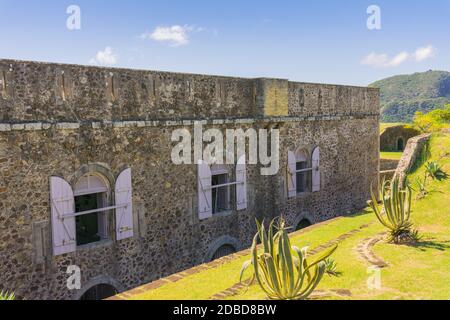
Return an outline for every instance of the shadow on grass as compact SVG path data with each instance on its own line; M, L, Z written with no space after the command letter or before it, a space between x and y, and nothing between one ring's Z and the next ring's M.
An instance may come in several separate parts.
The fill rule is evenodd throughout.
M427 249L431 249L435 250L442 251L450 250L450 241L433 241L433 239L429 239L431 240L416 242L418 243L407 245L413 248L415 248L421 251L427 251Z
M359 210L350 214L344 215L345 218L349 218L358 217L370 214L373 214L373 210L368 207L364 208L366 209Z

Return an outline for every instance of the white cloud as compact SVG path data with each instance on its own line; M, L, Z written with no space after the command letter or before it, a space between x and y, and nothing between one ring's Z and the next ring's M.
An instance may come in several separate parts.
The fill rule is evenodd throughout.
M418 48L415 52L414 54L414 58L416 62L420 62L434 57L436 53L436 49L433 46L429 45L430 46Z
M361 64L376 67L382 67L387 65L389 59L387 55L388 54L378 54L374 52L372 52L372 53L365 57L361 62Z
M200 27L196 28L188 25L183 26L177 25L171 26L157 26L153 32L146 32L140 35L140 39L146 40L150 39L159 42L165 42L174 47L179 46L187 45L190 40L190 34L194 32L201 32L205 29Z
M117 64L118 60L117 56L114 52L112 48L108 46L102 51L97 52L96 56L90 60L90 64L104 65L104 66Z
M385 53L380 54L373 52L368 55L362 59L361 64L377 68L383 68L396 67L408 61L420 62L435 56L436 49L432 46L428 46L419 48L412 54L406 51L401 52L391 58Z
M407 61L409 59L410 55L408 52L404 51L396 55L392 60L388 62L387 66L390 67L396 67Z

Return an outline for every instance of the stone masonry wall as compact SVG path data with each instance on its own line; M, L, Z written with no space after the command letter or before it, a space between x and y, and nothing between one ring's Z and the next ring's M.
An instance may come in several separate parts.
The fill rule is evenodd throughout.
M81 293L66 289L66 267L73 264L81 266L83 290L88 289L88 284L110 281L120 290L126 290L202 263L214 243L221 238L235 239L240 250L250 245L255 229L254 217L270 219L282 213L292 226L300 217L305 216L316 222L352 212L365 206L371 182L377 185L379 162L379 94L377 89L296 83L275 79L246 79L24 62L0 60L0 111L0 289L16 292L17 296L28 299L72 299ZM171 136L174 129L185 128L193 132L192 120L204 120L205 128L238 129L276 127L280 129L280 172L274 176L260 176L260 165L248 165L248 209L243 211L232 211L200 222L197 212L197 167L193 165L174 166L170 156L172 148ZM58 257L52 257L49 194L49 176L60 176L74 185L81 169L88 167L102 167L115 178L126 166L132 169L135 238L119 241L107 241ZM320 192L301 195L288 199L286 193L287 151L301 148L310 153L316 145L321 148L322 187Z

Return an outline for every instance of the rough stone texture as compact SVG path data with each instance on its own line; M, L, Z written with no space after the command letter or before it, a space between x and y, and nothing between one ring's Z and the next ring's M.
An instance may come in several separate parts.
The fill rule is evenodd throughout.
M404 182L407 174L412 168L420 155L424 147L429 140L432 134L422 134L424 135L417 136L409 140L405 150L397 168L395 173L394 178L399 178L402 183Z
M403 140L403 147L406 147L407 143L409 139L416 136L420 134L418 130L402 125L396 126L386 128L381 134L380 139L380 145L381 151L404 151L402 150L398 150L398 140L401 139Z
M238 240L240 249L250 246L255 229L254 217L270 219L282 213L291 225L302 215L319 222L360 209L366 205L371 182L377 185L379 166L379 93L378 89L328 85L296 83L275 79L247 79L119 69L0 60L0 71L6 74L7 86L0 99L0 279L1 289L16 292L18 297L30 299L64 299L79 298L80 292L66 289L67 267L74 264L82 267L82 293L96 279L109 279L108 283L117 283L116 290L127 290L202 263L217 239L227 237ZM205 130L212 127L220 129L279 127L280 131L280 172L274 176L260 176L260 165L248 166L248 209L199 221L197 210L197 167L193 165L175 166L171 160L171 137L173 129L184 128L193 131L192 120L205 120ZM106 241L57 257L52 257L49 194L49 176L60 176L74 185L81 172L98 167L113 179L126 167L131 167L133 174L133 206L135 210L135 238L119 241ZM287 199L286 194L287 151L301 148L310 154L315 146L321 147L322 191Z
M395 170L397 167L399 163L399 160L395 160L381 159L380 162L380 171Z

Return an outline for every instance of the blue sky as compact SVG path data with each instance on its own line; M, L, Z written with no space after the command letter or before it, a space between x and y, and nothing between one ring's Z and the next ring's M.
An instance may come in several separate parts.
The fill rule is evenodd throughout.
M285 78L295 81L364 85L388 76L430 70L450 70L450 0L413 1L401 0L333 0L298 1L230 0L151 1L137 0L128 1L110 0L42 0L38 1L18 0L0 0L0 28L3 38L0 42L0 58L7 58L81 64L95 64L144 69L250 77L266 77ZM81 30L69 30L65 24L69 16L66 11L70 5L77 5L81 10ZM366 22L369 16L366 11L370 5L377 5L381 10L381 30L368 30Z

